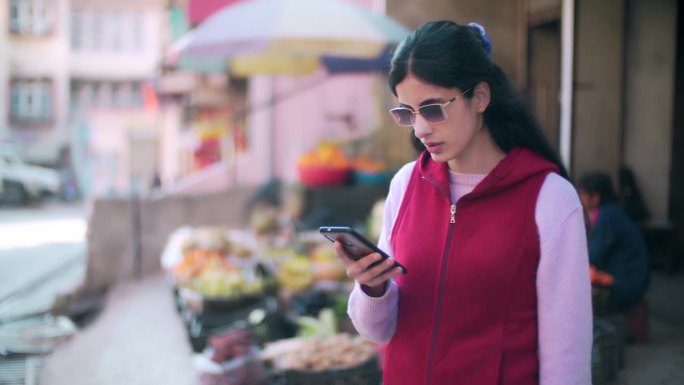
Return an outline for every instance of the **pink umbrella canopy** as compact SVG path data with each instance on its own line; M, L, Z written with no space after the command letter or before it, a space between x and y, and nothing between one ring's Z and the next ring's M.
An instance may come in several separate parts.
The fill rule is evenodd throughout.
M396 21L384 15L356 5L337 0L245 0L224 7L196 27L185 48L186 53L194 56L219 57L229 58L245 55L264 57L302 57L339 56L366 58L378 57L388 45L396 45L408 34L408 30Z

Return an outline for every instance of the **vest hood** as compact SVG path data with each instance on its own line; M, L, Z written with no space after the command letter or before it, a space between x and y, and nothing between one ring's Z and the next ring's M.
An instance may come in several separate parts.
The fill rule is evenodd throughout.
M521 147L516 147L508 153L467 196L474 197L500 192L525 181L532 177L550 172L560 173L558 167L552 162L545 159L528 149ZM437 162L433 160L428 152L424 151L418 159L420 172L422 177L429 180L448 192L449 188L449 173L447 163Z

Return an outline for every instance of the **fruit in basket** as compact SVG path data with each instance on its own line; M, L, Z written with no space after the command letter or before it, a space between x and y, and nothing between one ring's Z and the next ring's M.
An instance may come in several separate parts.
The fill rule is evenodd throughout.
M327 243L316 245L316 247L311 251L312 270L316 281L325 280L334 281L339 280L345 276L345 269L343 264L336 255L332 246Z
M340 146L332 143L324 143L319 144L317 148L312 151L302 154L299 158L297 162L299 166L327 166L331 168L342 168L344 169L349 168L350 164L349 160Z
M197 276L208 266L222 265L228 269L232 268L224 256L215 250L210 250L195 247L187 249L183 252L183 259L173 267L173 272L178 281L182 283L187 281Z
M200 275L189 282L188 287L189 288L210 297L228 297L241 294L243 286L244 280L243 274L238 270L229 270L218 267L208 267L203 270Z
M312 265L308 257L301 255L295 255L282 262L277 275L278 284L282 287L294 291L302 290L309 286L313 283Z
M360 156L353 159L352 164L353 169L367 173L380 173L384 171L386 167L384 162L375 160L368 156Z
M312 151L302 154L297 161L297 167L301 183L307 186L320 186L337 185L343 183L348 179L350 168L350 162L341 146L331 143L321 143L317 148Z

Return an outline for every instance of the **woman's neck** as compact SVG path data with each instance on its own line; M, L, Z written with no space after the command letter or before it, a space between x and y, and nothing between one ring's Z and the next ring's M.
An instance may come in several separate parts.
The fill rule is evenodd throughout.
M487 174L507 155L504 151L498 147L489 133L485 126L474 139L472 143L457 157L448 161L447 163L450 170L458 173L467 174Z

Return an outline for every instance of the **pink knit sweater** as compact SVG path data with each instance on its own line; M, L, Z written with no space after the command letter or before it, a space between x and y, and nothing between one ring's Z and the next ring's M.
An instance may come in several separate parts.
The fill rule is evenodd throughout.
M583 211L575 189L570 183L556 174L549 174L541 189L536 207L536 222L539 230L541 255L537 277L539 333L540 385L591 385L592 317L588 259ZM358 332L367 338L379 343L386 343L391 339L396 327L397 310L400 301L396 284L392 281L383 297L369 297L356 285L350 296L348 312ZM381 249L393 254L389 237L409 180L414 162L404 166L393 178L385 205L382 230L378 244ZM451 172L451 195L454 202L471 191L486 175L462 174Z

